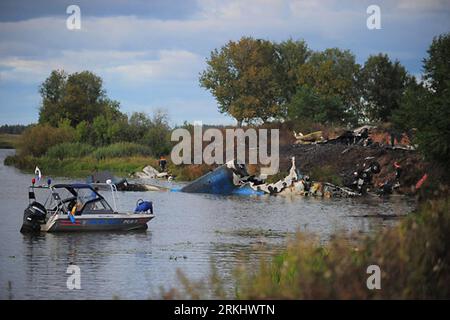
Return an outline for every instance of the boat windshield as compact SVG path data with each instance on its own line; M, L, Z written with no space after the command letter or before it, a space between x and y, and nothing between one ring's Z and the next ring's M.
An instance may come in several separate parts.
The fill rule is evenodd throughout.
M114 212L110 206L106 201L106 200L99 196L99 194L91 189L87 188L81 189L75 189L77 194L76 198L77 212L80 212L84 214L95 213L107 213Z
M73 189L76 191L77 195L76 197L78 202L82 205L84 205L88 202L99 198L98 194L92 190L88 188L83 188L85 189Z
M103 213L109 213L114 212L110 206L105 199L101 196L93 189L89 187L80 187L69 185L68 186L64 185L64 186L59 185L55 187L55 192L59 197L61 202L66 206L67 210L72 210L76 205L76 214Z
M59 184L61 185L56 185L52 188L47 186L30 186L29 197L30 201L36 201L36 196L35 191L40 190L50 190L51 192L43 204L49 212L53 212L57 211L66 214L76 206L76 215L87 214L114 213L114 211L105 199L95 189L90 186L84 185L79 185Z

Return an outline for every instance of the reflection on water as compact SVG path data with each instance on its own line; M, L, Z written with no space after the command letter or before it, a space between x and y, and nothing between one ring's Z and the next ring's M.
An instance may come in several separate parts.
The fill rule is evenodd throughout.
M358 199L328 199L272 197L267 196L251 197L186 194L178 192L154 192L118 193L120 208L132 211L139 198L153 200L156 218L150 222L148 231L124 233L98 233L23 235L19 233L24 208L27 203L27 188L32 177L2 165L4 157L13 151L0 150L0 212L1 216L0 233L0 299L109 299L116 296L121 298L140 299L159 296L161 287L168 288L179 285L175 270L180 269L192 279L197 280L205 278L211 271L211 263L215 265L220 274L228 278L232 270L241 262L254 263L280 247L286 240L287 236L299 230L313 232L325 242L335 231L366 233L396 223L396 219L367 218L362 215L379 215L406 214L411 208L411 204L400 198L394 198L388 201L373 197ZM68 290L66 286L67 276L66 271L69 264L77 264L81 269L81 290Z

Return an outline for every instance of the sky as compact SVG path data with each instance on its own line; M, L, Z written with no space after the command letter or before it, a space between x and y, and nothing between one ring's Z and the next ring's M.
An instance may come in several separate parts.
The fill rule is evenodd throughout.
M362 65L370 54L386 53L393 59L398 59L410 73L420 77L422 61L434 36L450 31L450 0L400 0L396 1L334 0L315 1L311 0L119 0L34 0L0 0L0 124L25 124L37 122L40 102L38 87L49 75L52 70L63 69L69 73L90 70L102 77L108 96L120 102L122 111L129 114L134 111L151 113L158 109L166 110L172 124L199 121L210 124L234 124L233 118L219 113L213 96L198 84L199 73L206 68L206 60L213 49L222 47L230 40L239 40L243 35L275 41L304 39L312 50L334 47L351 50ZM66 22L70 15L66 11L69 5L78 5L81 12L81 29L73 30L67 29ZM381 13L381 29L368 29L366 22L370 15L366 9L371 5L378 5Z

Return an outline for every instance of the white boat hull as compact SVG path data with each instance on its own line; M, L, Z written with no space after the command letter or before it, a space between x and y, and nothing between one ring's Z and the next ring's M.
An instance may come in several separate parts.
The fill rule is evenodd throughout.
M47 222L41 226L41 232L62 232L85 231L120 231L143 230L148 229L147 222L154 218L153 214L118 213L117 213L112 214L91 214L78 216L74 216L76 221L72 222L67 214L58 214L51 216Z

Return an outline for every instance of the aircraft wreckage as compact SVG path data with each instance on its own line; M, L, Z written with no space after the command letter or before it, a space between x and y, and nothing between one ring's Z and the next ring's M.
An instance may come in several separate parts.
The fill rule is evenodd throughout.
M330 183L312 182L307 175L302 175L297 169L295 165L295 157L292 157L292 164L288 174L285 178L273 183L265 183L263 179L248 174L244 164L239 164L234 160L227 163L206 174L177 191L192 193L202 193L232 195L259 195L268 194L316 196L319 197L352 197L361 195L361 193L346 187L337 186Z

